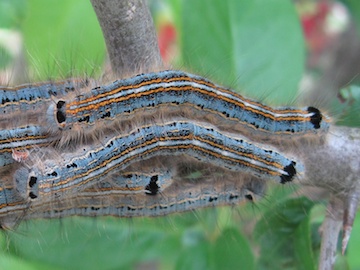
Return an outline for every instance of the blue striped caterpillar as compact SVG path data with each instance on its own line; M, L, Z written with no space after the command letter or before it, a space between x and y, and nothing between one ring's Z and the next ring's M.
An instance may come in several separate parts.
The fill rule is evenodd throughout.
M152 169L142 168L141 170L122 172L118 172L98 183L94 186L74 194L65 198L65 202L71 200L76 200L82 191L88 197L89 209L91 206L91 196L100 198L103 196L108 197L112 195L118 196L123 195L125 196L130 195L133 197L139 194L150 195L155 195L162 192L172 184L173 179L173 175L172 171L165 169ZM12 183L3 178L0 184L0 227L5 228L9 228L16 224L18 219L21 219L28 216L30 213L34 214L39 207L43 207L45 205L44 201L37 204L32 203L31 206L28 201L24 200L16 190ZM51 205L55 205L55 201L50 201L49 210L51 209ZM58 204L61 201L57 200Z
M244 97L232 91L217 85L204 78L181 71L169 70L154 73L142 74L128 79L118 80L108 85L97 87L78 95L73 93L59 99L49 106L47 118L51 132L68 131L69 136L87 135L96 132L100 124L111 126L121 121L131 119L135 117L158 116L174 117L179 116L189 119L201 121L205 120L222 129L231 132L237 132L256 140L265 141L289 138L300 137L306 135L323 133L327 131L329 127L330 119L315 108L311 106L301 109L287 107L281 108L272 108Z
M302 164L283 155L271 147L253 143L243 135L260 142L272 140L282 141L292 137L302 138L312 134L316 136L327 132L331 121L317 109L309 106L303 109L289 108L280 108L274 109L257 102L245 98L227 89L216 85L201 77L183 72L170 70L140 75L97 88L79 95L72 83L59 85L57 90L47 90L53 84L42 84L33 96L27 92L30 87L20 87L10 96L8 89L1 92L3 99L3 109L14 115L17 109L34 114L48 122L37 125L19 126L15 124L12 129L0 131L0 151L4 156L2 166L17 160L25 164L14 172L13 189L22 205L28 205L29 201L36 212L37 206L72 198L93 186L97 186L98 190L118 193L122 184L117 182L110 183L104 180L126 170L136 162L169 155L186 155L199 160L207 164L264 180L271 179L283 184L301 176L304 169ZM149 178L128 174L129 178L127 182L121 178L113 178L128 183L121 194L158 194L174 184L169 177L159 177L155 173L151 187ZM56 144L49 145L68 136L67 132L88 134L101 133L97 141L83 140L81 144L73 149L58 149ZM44 152L58 152L58 158L41 157L35 153L28 158L25 151L37 146ZM120 134L111 128L119 126L126 121L141 123L136 129ZM156 123L148 124L147 120L156 118L161 115L161 120ZM101 130L94 129L102 125ZM25 149L24 159L22 153Z
M230 170L252 175L261 179L271 179L283 184L292 180L303 172L303 166L299 163L284 156L272 149L247 142L246 138L232 134L220 132L217 128L209 124L203 124L185 120L175 120L161 124L151 124L138 127L126 134L122 134L107 138L96 145L82 146L75 152L61 153L61 161L48 159L40 164L33 164L18 169L14 175L14 182L18 191L25 199L34 200L65 196L66 193L73 193L99 182L101 178L119 170L123 171L129 166L136 162L159 156L176 155L187 155L204 162Z
M156 178L158 183L172 183L157 193L145 192L133 192L134 186L129 188L124 184L129 178L129 173L118 172L117 181L105 180L64 198L59 198L55 201L35 200L30 203L20 196L12 184L2 181L0 189L0 228L10 229L17 225L20 221L38 218L61 218L75 215L86 216L104 216L108 215L120 217L153 216L158 216L201 208L225 205L236 205L242 202L255 200L263 195L265 186L263 181L249 177L238 177L235 173L228 174L226 178L206 176L206 180L201 178L195 181L182 179L168 171L162 171L149 173L140 171L131 172L131 178L136 179L138 183L150 183ZM142 184L139 184L139 189L143 188Z
M284 141L287 137L276 135L294 135L288 137L293 140L294 136L300 137L306 134L326 132L329 126L329 119L317 109L310 107L304 109L286 108L273 109L254 101L246 99L235 93L214 84L203 78L180 71L169 71L144 74L128 79L116 81L109 85L92 89L90 93L75 94L89 84L84 81L76 80L71 80L54 83L32 84L0 89L0 110L2 114L0 121L4 129L9 129L8 133L2 129L0 136L6 145L0 149L1 155L0 166L8 164L27 155L16 146L22 140L22 150L31 148L30 144L37 145L46 143L46 137L50 137L48 142L57 140L67 141L67 133L55 135L49 132L49 127L54 130L54 122L58 123L56 127L66 130L76 127L76 136L83 131L87 132L102 132L103 129L93 129L106 121L109 125L133 118L143 118L147 115L165 115L170 118L174 115L185 115L187 119L195 119L206 120L220 128L230 132L238 132L255 140L260 136L262 141ZM34 129L32 133L24 134L24 129ZM49 126L44 124L46 118L50 121ZM43 111L48 110L47 117ZM7 143L11 141L12 148ZM57 100L56 105L52 100Z
M21 111L25 111L30 112L38 109L39 105L43 103L51 100L51 98L60 95L64 95L69 92L74 91L74 86L72 81L62 81L54 83L43 83L27 84L21 85L14 87L0 87L0 109L1 115L5 115L11 113Z
M27 150L37 147L47 146L60 139L50 135L45 124L46 120L46 109L52 103L54 98L59 98L67 95L72 92L78 91L82 88L88 85L88 81L79 79L71 79L55 82L36 83L20 85L15 87L0 87L0 167L13 163L15 161L21 161L27 157Z
M126 196L113 192L103 190L98 188L94 189L89 188L79 192L76 198L75 197L61 201L53 207L49 207L49 203L43 202L39 208L35 203L36 211L25 216L26 219L37 218L56 218L76 215L81 216L107 216L126 217L149 216L160 216L207 207L212 207L226 205L237 205L242 202L251 201L258 195L261 197L263 185L254 186L257 189L249 189L246 183L243 187L237 183L230 183L226 181L222 181L221 183L213 182L206 184L198 184L180 183L175 181L173 185L158 196L147 196L143 194L139 194L134 196Z

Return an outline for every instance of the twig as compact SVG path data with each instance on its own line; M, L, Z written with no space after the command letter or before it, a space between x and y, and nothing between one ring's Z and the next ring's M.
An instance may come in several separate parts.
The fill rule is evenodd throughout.
M333 269L336 258L336 253L337 241L339 233L341 229L341 221L343 213L342 209L342 202L338 199L336 197L332 197L330 200L328 205L326 217L322 225L322 238L320 259L319 266L319 270L326 270Z
M119 76L127 75L135 73L152 71L162 66L162 60L160 54L152 18L146 0L91 0L93 6L98 18L100 25L102 29L111 62L113 73Z

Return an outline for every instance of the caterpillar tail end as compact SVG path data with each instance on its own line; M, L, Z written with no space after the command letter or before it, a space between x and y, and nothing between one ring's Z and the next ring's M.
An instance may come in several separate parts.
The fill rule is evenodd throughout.
M289 165L288 165L283 168L284 174L280 176L280 184L285 184L289 182L291 182L295 179L300 177L304 171L304 167L302 163L300 162L291 161Z
M320 130L328 131L328 130L330 127L331 120L328 116L324 114L318 109L314 107L311 106L307 108L307 111L313 115L310 117L310 121L312 124L315 130L322 129Z

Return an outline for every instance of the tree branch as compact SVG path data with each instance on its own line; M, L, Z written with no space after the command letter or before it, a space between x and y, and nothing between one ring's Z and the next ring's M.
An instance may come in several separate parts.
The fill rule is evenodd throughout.
M341 218L343 214L342 207L342 202L335 197L332 197L330 200L328 205L326 217L322 225L322 236L321 251L319 265L319 270L324 270L333 269L335 262L337 242L339 233L341 229Z
M146 0L90 0L97 15L100 25L102 29L111 62L113 73L121 77L127 75L142 72L152 71L158 69L162 66L162 61L159 50L156 33L153 25L153 21Z

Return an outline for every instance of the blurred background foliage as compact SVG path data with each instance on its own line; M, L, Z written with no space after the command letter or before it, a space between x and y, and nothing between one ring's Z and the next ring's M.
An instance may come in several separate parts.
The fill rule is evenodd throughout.
M244 94L271 104L282 105L307 102L323 107L343 125L359 126L359 114L360 90L357 77L360 67L358 59L360 8L360 2L356 0L333 1L329 0L301 0L296 1L270 0L237 1L195 0L149 0L158 34L160 50L166 64L206 76L221 84L226 85ZM0 269L261 269L316 269L320 245L319 228L324 217L326 200L313 201L301 196L301 192L294 187L272 187L262 201L233 208L207 209L160 218L138 218L134 219L73 217L60 220L36 220L23 223L15 230L1 233ZM99 76L108 65L103 37L89 0L0 0L0 83L4 85L77 76ZM360 249L360 221L356 220L347 254L338 256L336 269L360 269L360 259L356 251Z

